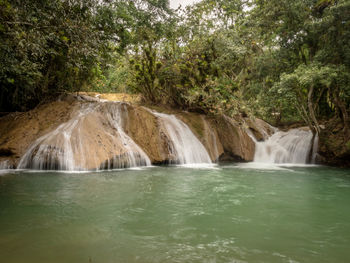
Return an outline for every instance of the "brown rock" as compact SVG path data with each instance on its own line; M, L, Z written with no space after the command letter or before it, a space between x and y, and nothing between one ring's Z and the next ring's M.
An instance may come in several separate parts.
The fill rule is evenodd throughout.
M255 144L246 132L244 128L235 120L226 116L221 116L216 118L215 122L215 126L220 140L223 146L225 155L221 158L226 160L243 161L252 161L254 157L255 148Z

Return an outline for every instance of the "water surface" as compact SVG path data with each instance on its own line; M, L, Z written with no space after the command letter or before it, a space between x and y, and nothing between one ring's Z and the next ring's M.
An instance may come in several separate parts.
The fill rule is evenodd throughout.
M346 170L323 167L259 167L234 164L207 168L161 167L147 168L140 170L125 170L91 173L3 172L0 176L0 262L37 262L75 262L143 262L305 262L309 263L332 262L350 262L350 170Z

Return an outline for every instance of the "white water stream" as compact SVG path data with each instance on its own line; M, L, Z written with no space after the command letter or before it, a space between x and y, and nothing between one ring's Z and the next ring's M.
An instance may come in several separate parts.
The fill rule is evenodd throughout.
M256 147L254 159L254 162L265 163L283 163L304 164L308 163L310 153L311 149L312 151L311 161L314 162L317 150L317 143L318 139L316 136L313 147L313 135L311 131L300 129L293 129L287 132L277 131L265 141L259 142L255 140Z
M170 151L174 156L174 161L171 163L180 164L187 164L212 163L209 155L207 151L203 145L193 133L189 127L185 123L178 119L174 115L170 115L162 113L152 112L155 116L157 116L166 129L169 136L170 144Z
M115 128L118 134L118 137L122 144L125 149L124 156L115 156L112 160L108 160L105 168L110 169L130 167L149 166L151 165L151 161L147 155L133 140L133 139L126 134L123 129L123 119L128 120L128 112L125 104L118 103L113 111L108 111L107 116L111 126Z
M0 164L0 170L2 170L11 169L12 167L9 161L7 160L3 161L1 161Z
M219 154L217 142L216 135L214 132L214 128L213 130L208 123L203 115L201 115L201 118L203 122L203 124L205 128L204 130L208 131L210 138L212 142L212 151L214 158L215 161L219 161L218 160L220 156Z
M20 160L18 165L18 169L25 169L27 168L39 170L91 170L87 167L100 167L103 169L111 169L151 165L150 159L134 141L123 131L122 124L122 110L126 111L122 103L110 103L107 112L106 112L110 127L115 128L110 131L100 129L102 136L107 136L110 144L114 145L114 152L108 152L101 147L98 149L91 149L90 143L97 139L93 137L97 134L89 134L84 127L92 125L87 117L95 114L97 116L99 108L102 104L90 103L85 103L75 116L67 122L62 124L56 129L46 134L35 141L29 148ZM100 156L104 156L108 160L101 160Z

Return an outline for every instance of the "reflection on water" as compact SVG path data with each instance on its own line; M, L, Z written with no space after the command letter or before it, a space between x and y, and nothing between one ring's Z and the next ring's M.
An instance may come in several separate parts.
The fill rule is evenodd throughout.
M0 177L0 262L191 262L335 262L347 262L350 257L348 246L350 242L350 171L317 166L308 167L278 166L258 167L254 164L231 165L188 168L182 166L145 168L137 170L122 170L94 173L22 172L3 173Z

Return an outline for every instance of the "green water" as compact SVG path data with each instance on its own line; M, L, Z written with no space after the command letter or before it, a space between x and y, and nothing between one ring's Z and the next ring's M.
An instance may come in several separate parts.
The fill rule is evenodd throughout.
M350 170L321 167L290 167L274 170L258 169L228 165L210 169L194 169L175 167L158 167L141 170L130 170L81 174L18 172L0 174L0 262L8 263L15 262L44 263L113 262L256 262L305 262L309 263L332 262L350 262Z

